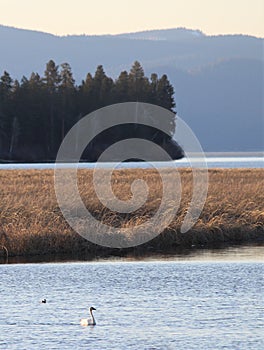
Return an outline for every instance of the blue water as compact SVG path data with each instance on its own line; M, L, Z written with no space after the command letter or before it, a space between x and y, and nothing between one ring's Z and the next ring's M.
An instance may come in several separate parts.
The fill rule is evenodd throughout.
M205 160L208 168L264 168L264 158L260 156L252 157L227 157L206 157ZM115 164L119 168L149 168L154 166L159 167L169 167L173 166L182 167L190 167L190 163L188 159L184 159L171 162L154 162L150 164L146 162L134 162ZM3 169L54 169L54 163L42 163L28 164L25 163L21 164L0 164L0 170ZM103 168L113 166L113 163L80 163L78 167L81 168L89 168L93 169L95 166ZM60 167L69 167L71 164L61 164ZM195 158L193 158L194 163L195 165Z
M199 259L187 260L183 259L135 261L109 261L66 263L26 264L0 265L1 281L0 304L0 349L92 349L97 350L112 349L129 349L133 350L144 349L215 349L263 350L264 346L263 332L264 299L263 262L256 260L225 260ZM80 318L88 316L88 308L91 304L97 309L94 313L97 323L96 327L82 327L79 323ZM46 304L39 303L42 298L48 299Z

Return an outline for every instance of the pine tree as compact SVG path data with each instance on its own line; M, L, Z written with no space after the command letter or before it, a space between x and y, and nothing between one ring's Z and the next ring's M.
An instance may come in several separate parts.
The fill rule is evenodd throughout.
M158 81L157 88L157 101L156 99L157 104L163 107L172 111L175 106L174 97L173 99L174 91L173 87L170 83L167 77L168 76L164 74Z
M61 78L58 70L59 68L52 59L47 63L46 68L46 69L44 73L44 79L46 86L47 89L51 94L56 92L58 89Z
M96 70L93 81L93 96L97 101L98 104L97 107L98 108L102 107L106 105L111 101L111 97L113 85L113 81L111 78L107 77L105 73L102 65L99 65Z
M59 68L52 59L46 64L46 69L44 73L44 79L46 91L47 103L49 119L49 130L47 130L47 134L49 134L49 138L47 141L47 150L50 158L54 158L56 150L55 149L56 133L57 129L55 123L58 119L56 117L58 113L58 91L60 80L60 75L58 69Z
M150 103L156 103L157 99L158 82L158 75L156 73L152 73L151 76L150 81L151 79L150 86Z
M91 74L92 73L88 73L85 80L83 80L81 85L79 86L78 93L78 107L80 114L81 117L89 113L93 110L93 108L92 104L94 103L93 92L93 78Z
M115 81L114 96L114 100L116 103L119 102L128 102L129 90L129 76L127 72L128 71L122 71L119 76L117 80Z
M70 127L71 121L74 125L75 120L76 106L75 108L76 102L75 80L74 80L70 65L66 63L61 64L60 81L59 89L60 105L59 115L61 120L61 142L64 137L66 132Z
M9 73L5 71L4 70L4 74L1 76L0 81L0 95L2 96L6 96L10 93L12 89L12 85L13 81Z
M157 95L156 104L169 110L173 112L173 108L176 106L173 98L174 90L167 77L167 75L163 75L158 81L157 88ZM171 136L174 134L175 130L175 119L174 117L169 120L164 120L164 125L163 125Z
M129 77L129 99L133 101L146 102L147 102L147 99L149 87L149 82L147 78L145 76L144 71L141 65L138 61L135 61L130 70Z
M13 81L9 73L5 71L0 78L0 132L1 140L0 145L3 153L8 154L8 150L7 146L10 142L12 122L13 109L12 104L12 99Z
M11 102L13 85L13 81L9 73L5 71L4 70L4 74L0 77L0 113L2 117L3 118L7 119L11 112L12 106Z

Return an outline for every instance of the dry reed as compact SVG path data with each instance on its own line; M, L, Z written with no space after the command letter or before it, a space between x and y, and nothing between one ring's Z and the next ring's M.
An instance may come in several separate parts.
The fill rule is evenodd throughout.
M229 244L235 243L264 241L264 178L262 169L209 169L209 187L207 199L200 217L193 228L186 233L180 233L180 228L190 203L192 191L192 171L187 169L181 169L182 195L180 207L174 219L160 235L139 248L147 251L151 249L155 250L170 251L176 247L206 246L225 242ZM73 231L63 217L57 203L54 188L54 174L52 170L0 170L0 214L0 245L8 249L9 256L65 253L72 256L92 253L107 254L112 250L89 242ZM146 204L136 211L130 214L120 214L110 211L101 204L95 193L92 182L92 170L78 170L78 177L79 190L84 203L93 216L105 223L120 227L131 227L145 222L154 215L160 204L162 193L162 186L159 174L154 169L134 169L132 170L117 170L113 173L112 182L113 191L119 199L126 200L131 197L131 183L136 179L144 179L149 187L149 195ZM169 180L174 170L167 169L166 175Z

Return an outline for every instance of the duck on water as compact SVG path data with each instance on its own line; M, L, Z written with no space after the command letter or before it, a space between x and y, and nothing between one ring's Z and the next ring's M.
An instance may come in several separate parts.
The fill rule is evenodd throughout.
M80 320L81 327L82 326L92 326L96 325L96 323L95 319L93 315L93 311L96 310L94 307L90 307L89 311L90 309L90 312L91 318L86 319L84 318Z

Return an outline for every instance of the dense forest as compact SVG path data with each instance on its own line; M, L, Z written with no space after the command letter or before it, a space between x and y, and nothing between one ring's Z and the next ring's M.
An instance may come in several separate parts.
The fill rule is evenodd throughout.
M0 79L0 161L5 162L11 161L24 162L37 162L54 161L60 145L65 136L72 126L85 115L99 108L116 103L134 101L150 103L161 106L171 111L175 109L174 90L165 74L160 79L154 72L149 79L145 76L144 71L140 63L136 61L129 72L123 70L115 81L107 76L102 65L97 66L94 76L89 72L80 85L76 85L70 65L66 62L58 66L52 59L47 63L43 78L37 73L32 73L29 78L23 76L20 82L12 79L9 73L5 71ZM182 150L171 137L175 130L175 117L169 121L169 129L170 137L154 128L133 126L116 128L109 133L105 132L97 137L97 141L88 147L82 156L82 160L95 161L103 150L100 146L103 142L105 147L123 138L142 136L166 147L169 154L175 159L181 158L183 154Z

